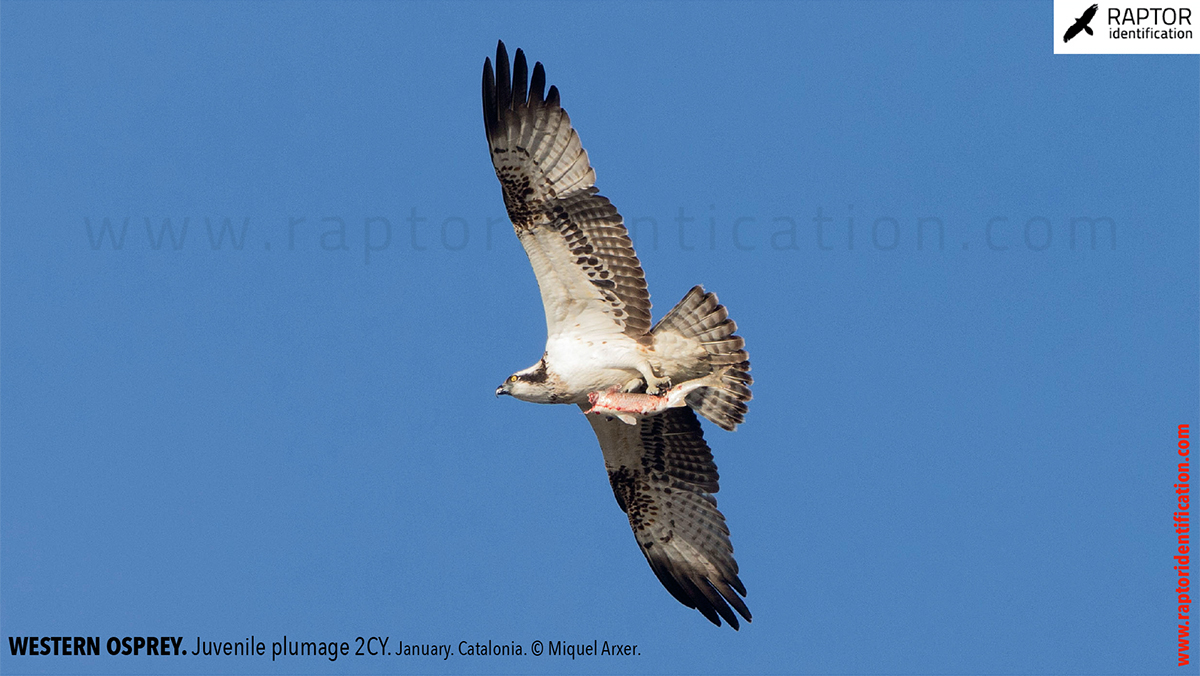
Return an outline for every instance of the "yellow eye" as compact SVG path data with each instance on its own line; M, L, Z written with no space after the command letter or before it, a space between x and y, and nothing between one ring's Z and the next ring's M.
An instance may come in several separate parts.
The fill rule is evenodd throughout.
M510 382L514 382L518 379L516 375L511 375L508 380Z

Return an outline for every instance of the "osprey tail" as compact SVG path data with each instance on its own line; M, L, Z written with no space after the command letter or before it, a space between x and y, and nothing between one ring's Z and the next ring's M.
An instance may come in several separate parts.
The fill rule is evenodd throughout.
M706 293L700 285L692 288L678 304L656 324L651 333L670 331L690 340L696 340L702 345L706 353L704 361L717 370L721 367L730 366L722 376L718 387L701 387L687 394L686 402L691 408L724 429L732 431L743 421L747 408L746 402L753 398L748 386L754 381L749 374L750 366L743 339L735 334L738 325L728 317L728 312L714 293Z

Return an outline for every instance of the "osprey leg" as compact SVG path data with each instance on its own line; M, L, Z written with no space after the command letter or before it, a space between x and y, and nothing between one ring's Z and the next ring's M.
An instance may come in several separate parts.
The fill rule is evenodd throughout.
M667 377L660 378L655 375L653 367L647 359L637 365L637 369L645 381L646 385L646 392L651 395L657 395L665 389L671 387L671 379Z

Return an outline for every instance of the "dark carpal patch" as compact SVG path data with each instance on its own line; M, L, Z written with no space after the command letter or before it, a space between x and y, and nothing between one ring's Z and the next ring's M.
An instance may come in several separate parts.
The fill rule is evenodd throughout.
M619 468L608 472L609 480L618 504L623 512L628 513L628 505L632 500L635 487L635 480L632 472L625 465Z
M635 534L655 525L659 510L657 502L652 493L652 489L642 472L622 466L616 470L609 472L609 479L619 506L627 515Z

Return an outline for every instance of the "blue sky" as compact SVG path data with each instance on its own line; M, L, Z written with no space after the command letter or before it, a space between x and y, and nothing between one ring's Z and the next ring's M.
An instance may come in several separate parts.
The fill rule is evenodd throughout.
M2 3L0 27L0 632L4 635L182 635L185 640L337 640L376 635L407 643L615 641L640 645L633 658L290 659L0 656L4 673L1174 673L1173 512L1175 426L1197 421L1200 73L1196 56L1053 56L1050 3L680 4ZM499 37L545 64L597 170L598 185L630 222L659 317L696 282L719 294L746 337L756 380L748 422L733 434L705 426L721 472L720 506L727 517L754 621L736 633L674 602L649 570L608 487L595 437L577 410L495 398L496 385L540 356L546 331L533 274L507 222L483 136L479 73ZM166 218L181 241L158 240ZM1085 220L1101 218L1094 249Z

